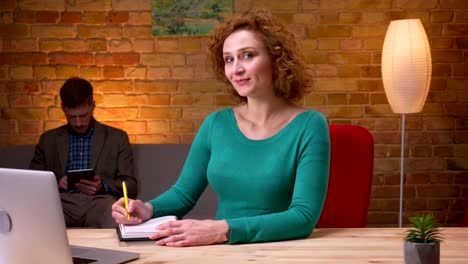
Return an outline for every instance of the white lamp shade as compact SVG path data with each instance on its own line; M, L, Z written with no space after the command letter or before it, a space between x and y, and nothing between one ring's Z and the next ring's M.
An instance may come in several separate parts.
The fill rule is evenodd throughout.
M384 42L382 56L382 78L386 95L393 112L402 114L407 113L414 113L421 112L428 94L430 84L432 68L432 63L429 43L422 24L419 19L406 19L392 21L387 30Z

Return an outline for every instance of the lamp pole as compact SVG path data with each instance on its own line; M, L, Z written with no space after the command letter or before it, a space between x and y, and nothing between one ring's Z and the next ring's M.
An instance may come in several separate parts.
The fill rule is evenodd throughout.
M402 225L403 205L403 195L404 175L404 156L405 136L405 115L404 113L402 114L401 129L402 129L401 134L401 142L400 163L400 194L399 221L399 226L401 229Z

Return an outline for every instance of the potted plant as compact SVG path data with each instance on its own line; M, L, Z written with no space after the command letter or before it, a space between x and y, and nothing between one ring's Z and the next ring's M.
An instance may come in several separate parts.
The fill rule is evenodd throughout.
M440 264L440 242L442 241L441 232L438 224L433 215L417 215L410 218L410 223L408 231L407 229L404 245L404 256L405 264Z

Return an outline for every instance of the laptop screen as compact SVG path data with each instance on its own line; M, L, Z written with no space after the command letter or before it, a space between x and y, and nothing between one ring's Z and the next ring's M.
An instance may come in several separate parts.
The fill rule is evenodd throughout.
M82 263L120 263L138 258L140 254L124 251L73 246L73 256L78 258L72 262L72 251L68 243L67 233L55 176L52 172L44 171L25 170L0 168L0 246L2 253L0 257L0 263L49 263L53 264Z
M55 176L52 172L44 171L21 170L9 169L0 169L0 208L6 212L11 223L10 230L1 234L0 239L0 247L4 253L0 257L0 263L30 263L34 260L39 260L44 263L71 263L71 254L68 244L64 219L61 210L60 200L56 184Z

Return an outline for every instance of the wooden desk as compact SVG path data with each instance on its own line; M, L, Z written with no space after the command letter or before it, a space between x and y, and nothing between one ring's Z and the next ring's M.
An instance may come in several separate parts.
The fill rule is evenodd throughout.
M76 245L125 250L141 253L141 258L131 263L150 263L155 264L172 263L192 263L203 264L236 263L399 263L403 263L403 239L405 229L393 228L365 228L361 229L316 229L309 239L278 242L238 245L218 245L182 248L177 248L154 246L152 242L119 242L114 229L69 229L68 234L70 244ZM468 263L468 228L442 228L444 241L441 245L441 263L447 264L456 263Z

